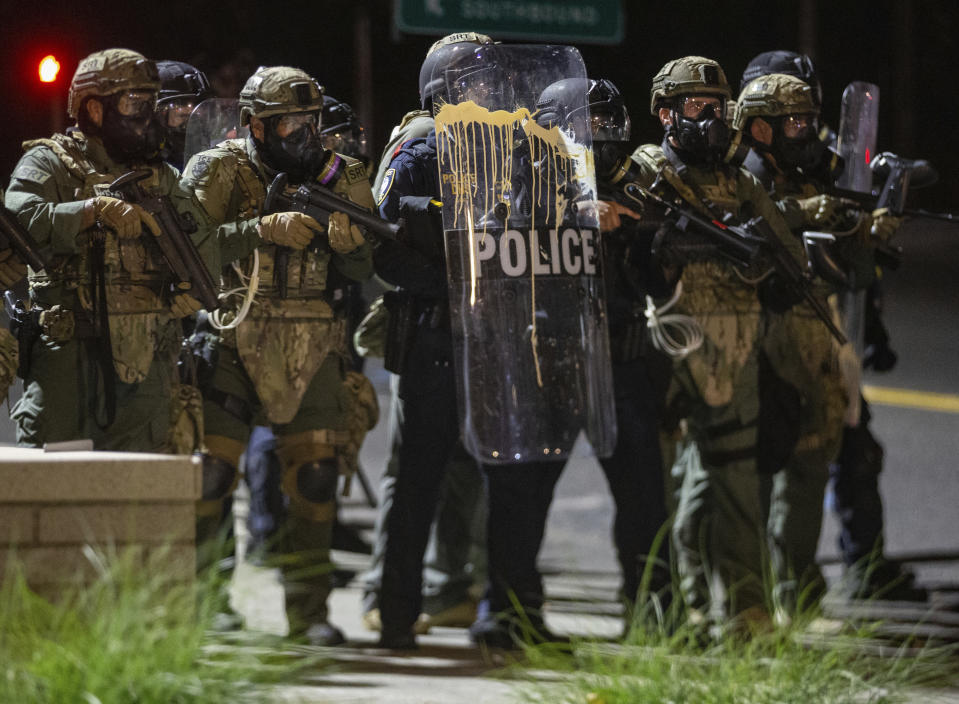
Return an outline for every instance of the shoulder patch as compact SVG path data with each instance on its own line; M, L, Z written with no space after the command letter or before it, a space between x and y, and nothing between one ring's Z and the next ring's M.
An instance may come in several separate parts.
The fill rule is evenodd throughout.
M385 200L393 183L395 177L396 171L394 168L389 168L385 173L381 182L379 191L377 195L376 204L378 208Z
M193 180L200 181L210 177L212 171L215 167L216 160L211 156L203 154L199 154L192 160L192 164L190 168L189 175Z
M33 182L39 184L43 184L51 177L51 173L45 171L29 164L19 164L11 175L11 179L14 179Z

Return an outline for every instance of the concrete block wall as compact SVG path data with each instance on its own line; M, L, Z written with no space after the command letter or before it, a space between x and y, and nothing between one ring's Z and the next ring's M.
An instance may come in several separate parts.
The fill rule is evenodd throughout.
M139 453L91 452L46 453L36 449L0 447L0 580L8 568L11 555L24 565L29 583L45 592L63 582L90 579L95 573L90 551L108 554L129 549L136 551L136 558L178 580L191 580L195 569L195 504L203 488L200 458Z

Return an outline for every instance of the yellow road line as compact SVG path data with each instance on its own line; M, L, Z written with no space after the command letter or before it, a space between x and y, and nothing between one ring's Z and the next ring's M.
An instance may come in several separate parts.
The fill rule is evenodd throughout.
M868 385L863 385L863 394L867 401L875 404L914 408L925 410L953 413L959 413L959 395L928 392Z

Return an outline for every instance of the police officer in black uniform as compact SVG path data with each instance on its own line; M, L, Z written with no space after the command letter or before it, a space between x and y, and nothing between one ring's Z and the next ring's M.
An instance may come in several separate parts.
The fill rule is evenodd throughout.
M559 81L546 88L536 104L538 122L587 126L591 130L601 208L601 228L604 232L604 271L618 434L614 454L600 460L616 506L612 534L622 572L622 595L628 614L632 609L654 540L668 519L662 454L659 435L660 415L670 377L672 361L652 346L645 315L646 297L661 298L672 292L651 252L653 231L638 227L638 213L616 207L617 198L614 173L628 157L631 123L621 94L611 81L573 78ZM670 584L668 538L662 540L652 571L650 590L658 593ZM582 94L587 93L587 106L582 105ZM658 595L668 600L668 589ZM613 221L606 219L616 210Z
M380 194L380 214L389 220L406 219L407 242L383 241L373 250L376 274L400 289L388 304L393 319L386 357L400 357L399 401L404 405L400 430L402 438L392 511L389 519L380 600L382 627L380 646L397 649L415 648L414 624L421 610L422 561L445 467L460 438L441 211L434 200L439 194L435 132L405 144L391 163L392 179ZM551 637L542 622L543 586L535 563L544 533L547 513L563 463L541 462L521 466L484 466L489 502L487 549L489 580L480 613L470 630L474 642L492 647L514 646L516 603L529 621L526 629L542 638ZM398 340L399 329L410 330Z
M165 134L164 145L162 151L163 160L180 170L184 167L187 123L192 112L199 103L214 96L213 90L205 74L195 67L185 62L167 60L156 62L161 84L158 96L156 113Z

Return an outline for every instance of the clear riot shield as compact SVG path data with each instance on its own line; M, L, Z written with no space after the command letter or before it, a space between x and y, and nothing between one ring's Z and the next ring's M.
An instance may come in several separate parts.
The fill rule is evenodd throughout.
M844 160L845 166L836 185L845 189L868 193L872 191L872 174L869 162L876 154L879 102L879 87L873 84L862 82L853 82L848 85L843 92L837 150Z
M248 127L239 127L239 108L237 100L213 98L201 102L191 113L187 126L185 145L184 164L195 154L206 150L227 139L245 138L249 132Z
M837 150L846 163L837 185L841 188L871 194L873 177L870 162L875 155L878 128L879 88L873 84L862 82L854 82L849 84L843 92ZM858 425L860 412L859 391L861 372L861 362L864 351L865 317L865 291L850 280L851 287L839 298L844 330L856 356L846 355L844 363L844 372L851 400L846 419L848 425Z
M496 45L473 48L457 56L439 72L445 87L437 98L436 126L455 361L457 367L460 419L465 446L474 457L485 463L510 463L567 458L584 436L596 454L604 457L613 451L616 430L598 219L591 204L596 192L586 98L585 67L577 49L565 46ZM580 78L581 89L547 120L537 114L537 100L547 87L567 78Z

